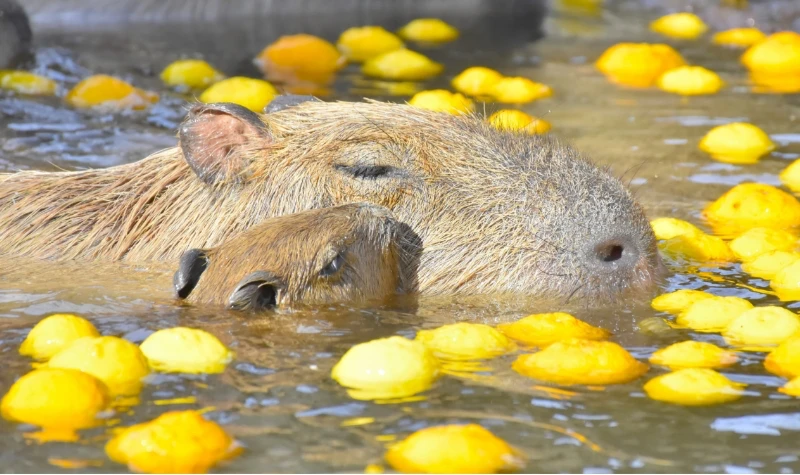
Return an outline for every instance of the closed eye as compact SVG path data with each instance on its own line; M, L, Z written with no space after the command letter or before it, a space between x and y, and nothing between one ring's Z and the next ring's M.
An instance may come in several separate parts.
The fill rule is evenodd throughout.
M320 270L319 275L327 278L332 276L336 274L341 270L344 265L345 260L343 255L339 252L327 265Z
M355 178L366 179L376 179L390 177L402 176L405 174L402 170L395 167L384 165L369 165L359 164L351 165L337 164L333 166L336 170L349 175Z

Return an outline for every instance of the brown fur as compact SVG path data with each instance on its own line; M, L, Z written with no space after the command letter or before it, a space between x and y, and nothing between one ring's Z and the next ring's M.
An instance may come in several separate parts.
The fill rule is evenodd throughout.
M383 300L404 290L407 280L401 272L411 267L411 255L405 252L409 242L403 234L402 225L393 219L386 208L365 204L353 204L308 211L265 220L221 245L203 252L207 267L185 300L196 304L230 305L230 300L243 278L256 271L269 276L260 285L270 286L269 292L274 296L274 305L280 307L296 304L323 304L347 301ZM337 271L331 272L331 262L337 263Z
M655 240L644 213L620 181L591 164L572 149L551 138L495 130L479 116L454 116L391 103L328 103L313 101L260 117L263 127L223 127L231 118L202 108L191 113L181 132L181 147L164 150L136 163L100 170L58 173L24 172L0 177L0 251L51 259L108 259L138 262L177 259L185 249L213 247L270 217L354 202L368 202L384 206L416 233L422 244L418 276L418 290L428 294L506 292L568 297L573 295L615 300L630 291L651 289L660 264ZM603 262L616 244L624 247L626 260ZM375 178L358 175L364 168L386 172Z

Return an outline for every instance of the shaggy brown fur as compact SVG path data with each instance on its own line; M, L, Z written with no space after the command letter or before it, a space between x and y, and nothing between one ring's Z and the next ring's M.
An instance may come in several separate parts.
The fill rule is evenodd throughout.
M302 212L266 220L217 247L203 251L191 250L184 254L175 281L176 291L190 303L222 305L237 309L254 309L289 306L293 304L323 304L346 301L382 300L403 291L408 281L400 272L411 268L413 260L407 249L412 242L404 233L403 226L392 218L389 211L384 208L368 204L353 204Z
M428 294L506 292L568 297L579 296L616 299L632 290L651 289L660 264L653 234L642 210L619 180L591 164L574 150L548 137L497 131L478 116L454 116L392 103L328 103L312 101L260 117L219 103L193 109L180 132L181 147L169 149L132 164L107 169L61 173L24 172L0 177L0 251L52 259L105 259L137 261L177 259L186 249L213 247L270 217L354 202L368 202L387 207L422 240L418 277L419 291Z

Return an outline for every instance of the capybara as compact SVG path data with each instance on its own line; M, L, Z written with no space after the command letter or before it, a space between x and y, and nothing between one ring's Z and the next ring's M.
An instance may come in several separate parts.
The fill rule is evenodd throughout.
M226 306L236 310L259 310L296 304L324 304L346 301L384 300L405 290L407 280L403 272L410 272L413 258L409 248L414 246L413 237L404 233L403 226L391 217L391 213L385 208L370 204L350 204L301 212L265 220L215 248L189 250L182 255L174 280L176 296L192 303Z
M573 149L552 138L497 130L478 115L453 115L397 104L376 102L355 103L309 100L262 116L230 103L195 105L179 129L179 146L157 153L138 162L106 169L72 172L22 172L0 176L0 252L52 259L106 259L136 262L177 259L187 249L213 247L270 217L356 202L367 202L387 207L418 236L421 246L415 291L425 294L519 293L547 298L583 297L607 301L653 289L661 264L652 230L640 206L619 179L598 168Z
M0 69L11 69L32 58L31 50L32 34L27 15L16 0L0 0Z

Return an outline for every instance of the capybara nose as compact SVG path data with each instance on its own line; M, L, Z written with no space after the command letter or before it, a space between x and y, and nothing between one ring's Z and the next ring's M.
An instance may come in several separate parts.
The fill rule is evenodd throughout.
M612 273L617 272L633 271L642 257L642 253L635 242L631 237L622 235L609 238L605 238L596 243L590 248L589 259L592 262L593 266L601 271Z

